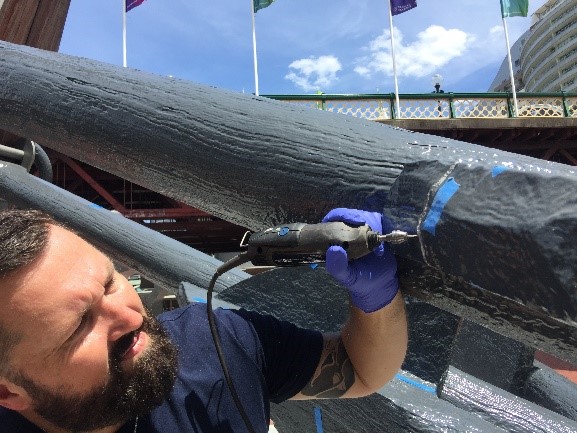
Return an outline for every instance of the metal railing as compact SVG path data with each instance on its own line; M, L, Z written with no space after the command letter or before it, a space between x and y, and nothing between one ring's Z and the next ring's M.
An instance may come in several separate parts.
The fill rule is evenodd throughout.
M269 98L303 105L311 108L344 114L371 120L412 119L480 119L544 117L560 117L577 118L577 93L517 93L518 113L514 113L514 101L511 93L453 93L399 94L400 109L398 114L395 107L395 94L365 94L349 95L327 94L301 95L262 95Z

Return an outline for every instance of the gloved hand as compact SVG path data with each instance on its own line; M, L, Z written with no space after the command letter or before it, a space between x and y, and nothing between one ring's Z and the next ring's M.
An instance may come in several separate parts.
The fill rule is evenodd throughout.
M327 250L326 259L326 269L332 276L348 288L352 304L367 313L377 311L390 303L398 291L397 265L395 257L387 245L382 244L371 253L359 259L349 262L346 251L341 246L332 246ZM366 224L370 226L372 230L382 233L383 227L383 216L376 212L368 212L355 209L337 208L332 210L323 218L322 222L342 221L352 226L360 226ZM389 222L385 221L388 230L391 226Z

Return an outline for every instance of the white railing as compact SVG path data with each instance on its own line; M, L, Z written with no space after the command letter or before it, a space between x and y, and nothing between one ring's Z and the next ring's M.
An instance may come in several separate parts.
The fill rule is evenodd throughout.
M524 117L566 117L577 118L577 93L555 93L539 94L517 93L518 113L514 113L512 96L508 93L477 93L473 94L457 93L433 93L423 94L399 95L400 105L400 116L395 112L395 94L351 95L331 95L327 94L307 95L264 95L270 98L301 105L311 108L353 116L369 120L410 119L486 119Z

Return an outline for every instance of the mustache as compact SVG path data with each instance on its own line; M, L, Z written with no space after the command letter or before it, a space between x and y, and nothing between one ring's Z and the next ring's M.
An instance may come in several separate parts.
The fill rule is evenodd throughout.
M139 333L144 331L145 332L149 329L150 325L149 319L143 315L143 322L139 328L124 335L115 342L111 349L111 358L114 360L119 361L132 345L134 341L135 336Z

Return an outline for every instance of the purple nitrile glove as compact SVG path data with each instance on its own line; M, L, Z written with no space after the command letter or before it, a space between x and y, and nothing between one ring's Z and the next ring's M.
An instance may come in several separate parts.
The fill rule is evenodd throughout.
M389 304L393 299L398 291L397 265L395 257L387 245L382 244L369 254L356 260L349 262L345 250L339 246L332 246L327 250L326 259L326 269L332 276L348 288L352 304L366 313L370 313L378 310ZM337 208L332 210L323 218L322 222L341 221L353 226L369 225L373 231L382 233L383 219L382 214L375 212L368 212L355 209Z

